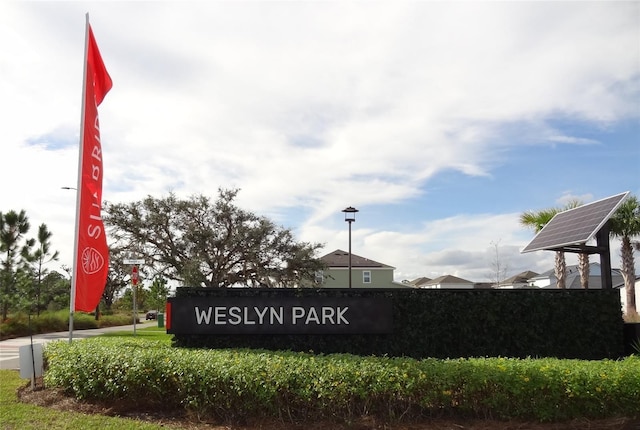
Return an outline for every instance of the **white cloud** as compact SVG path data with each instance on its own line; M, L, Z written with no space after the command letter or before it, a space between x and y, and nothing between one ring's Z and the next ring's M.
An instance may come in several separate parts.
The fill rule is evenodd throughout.
M572 194L570 191L566 191L563 195L556 199L556 203L560 205L561 208L563 208L570 204L574 202L581 202L582 204L586 204L591 202L595 199L592 194L577 195Z
M306 214L295 227L303 239L335 244L326 249L344 248L346 229L331 222L345 205L367 206L392 205L423 197L430 180L440 172L454 170L473 177L486 177L518 147L595 143L575 130L563 130L554 120L575 120L606 127L626 118L638 118L637 100L640 90L638 44L638 4L618 2L381 2L89 2L9 3L0 4L0 37L5 41L0 57L0 107L5 114L3 155L14 162L0 171L0 182L15 184L0 191L2 207L25 208L32 219L44 222L66 243L73 198L58 188L74 184L77 157L67 145L77 145L85 11L90 10L93 29L114 85L100 109L105 161L105 200L127 201L174 191L180 195L201 193L214 197L218 187L240 187L239 203L261 214L279 214L296 207ZM485 251L492 239L513 247L523 246L529 236L518 224L513 206L478 213L455 202L446 218L421 222L419 214L407 214L406 229L391 230L384 222L355 231L355 252L397 267L401 277L428 275L423 270L479 276L487 265ZM549 262L547 257L517 256L512 248L504 249L517 267ZM467 256L460 264L442 264L444 255L452 261ZM26 173L36 185L14 179ZM60 149L26 144L44 142ZM572 192L589 200L591 192Z

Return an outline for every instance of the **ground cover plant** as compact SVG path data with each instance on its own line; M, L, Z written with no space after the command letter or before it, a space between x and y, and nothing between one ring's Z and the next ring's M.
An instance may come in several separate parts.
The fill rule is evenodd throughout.
M13 314L6 320L0 323L0 340L11 338L27 336L34 334L47 333L65 331L69 328L69 310L61 310L59 311L45 311L37 315L30 316L26 313L17 313ZM74 329L79 330L119 326L132 324L132 314L124 314L102 315L97 321L94 315L78 312L74 314Z
M90 338L81 342L59 342L48 344L45 350L48 366L44 383L50 387L60 387L79 399L98 401L125 402L133 407L181 410L220 422L235 422L274 418L288 422L331 419L346 424L367 415L383 422L413 421L428 418L456 417L545 422L560 422L568 420L625 417L632 420L640 418L640 357L633 356L620 360L583 361L577 360L484 358L446 360L375 357L247 350L193 350L171 347L169 339L121 338Z

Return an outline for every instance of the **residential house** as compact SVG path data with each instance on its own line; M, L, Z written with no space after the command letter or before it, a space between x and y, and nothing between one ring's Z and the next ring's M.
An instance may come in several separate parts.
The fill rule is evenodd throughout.
M556 288L557 281L553 269L542 274L529 279L529 285L533 287L544 288ZM624 312L626 305L626 291L623 278L619 269L611 269L612 287L620 290L620 294L621 307ZM602 288L601 267L599 263L590 263L590 272L588 289L598 289ZM566 287L572 289L581 289L580 275L577 266L573 266L567 266L567 274ZM635 279L635 286L636 304L640 306L640 276Z
M474 283L470 281L450 275L444 275L439 277L422 284L420 288L433 289L442 289L446 288L448 289L452 288L459 289L474 289Z
M424 277L420 277L410 281L405 282L410 286L416 288L420 288L427 283L431 281L431 279L429 278Z
M512 289L525 288L530 287L529 280L540 275L536 272L530 271L524 271L500 282L499 285L493 285L494 288L505 289Z
M547 288L556 288L557 280L555 276L555 271L552 269L537 276L530 278L528 282L530 287ZM566 267L566 288L571 289L577 289L582 288L579 271L577 265L572 265ZM594 289L602 288L601 271L601 267L599 263L590 263L590 270L588 287ZM611 269L612 285L616 286L622 283L622 276L619 269Z
M394 281L394 267L351 253L351 264L352 288L391 288L402 287L409 288L409 285ZM325 288L349 288L349 252L338 249L320 258L326 265L326 269L316 274L316 285Z

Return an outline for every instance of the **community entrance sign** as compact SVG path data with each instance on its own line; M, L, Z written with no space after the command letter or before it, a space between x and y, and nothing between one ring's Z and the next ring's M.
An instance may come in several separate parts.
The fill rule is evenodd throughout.
M168 319L167 332L173 334L383 334L392 332L392 304L390 300L381 298L345 297L228 297L223 298L175 297L168 299L167 308Z

